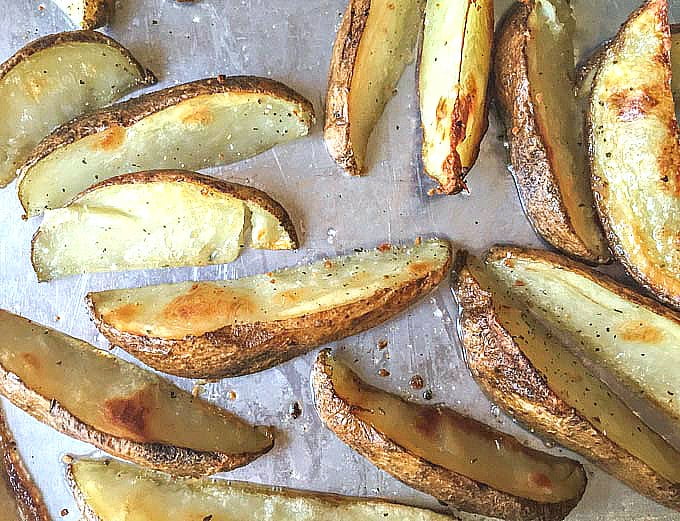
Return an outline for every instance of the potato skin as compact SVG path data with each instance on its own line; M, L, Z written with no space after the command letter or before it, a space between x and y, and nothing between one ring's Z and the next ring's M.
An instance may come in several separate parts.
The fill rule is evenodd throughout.
M123 332L106 323L98 313L90 293L85 299L95 324L103 335L113 344L121 347L146 364L157 370L174 375L193 378L215 378L240 376L261 371L301 355L320 345L362 332L386 321L405 309L421 296L435 288L449 272L451 265L451 253L449 248L447 262L438 270L428 272L416 279L399 287L381 290L368 298L339 307L285 320L232 325L197 336L189 336L180 340L156 338Z
M662 477L646 464L610 440L551 390L545 379L534 367L496 317L493 305L493 296L482 288L464 263L463 257L456 259L456 271L454 288L460 311L458 329L467 364L475 380L489 398L509 414L544 438L554 440L565 447L582 455L636 491L669 508L680 511L680 484L673 483Z
M115 4L115 0L84 0L84 16L81 28L90 30L107 25L113 15Z

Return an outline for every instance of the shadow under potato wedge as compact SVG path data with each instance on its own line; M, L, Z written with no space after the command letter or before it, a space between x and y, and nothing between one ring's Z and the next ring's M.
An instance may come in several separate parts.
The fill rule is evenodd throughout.
M234 280L178 283L90 293L87 298L93 320L104 336L113 344L121 347L155 369L175 375L198 378L228 377L254 373L284 362L320 345L356 334L389 320L436 287L448 274L451 264L451 246L447 241L434 239L420 242L410 247L386 247Z
M19 198L28 217L65 205L78 193L96 183L118 175L147 170L178 168L192 170L228 164L254 156L274 146L307 135L314 121L314 111L310 102L288 87L274 80L250 76L221 76L192 82L149 93L78 118L58 128L38 145L21 169L18 187Z
M514 290L521 288L525 281L501 284L488 265L496 257L491 253L486 266L471 259L457 258L454 290L460 308L458 328L467 364L473 376L484 392L505 411L546 439L554 441L584 456L638 492L672 509L680 510L680 453L642 422L613 391L593 375L578 357L574 356L556 334L540 323L513 298ZM592 310L582 309L581 302L570 302L570 309L592 319ZM498 259L512 267L514 260L512 256L499 255ZM546 286L545 291L555 290Z
M108 24L113 14L115 6L115 0L53 0L57 5L71 20L76 26L82 29L92 30L104 26Z
M56 430L121 458L178 475L202 475L224 471L245 465L271 449L274 440L269 429L250 426L237 417L165 381L155 374L117 358L84 342L0 309L0 394L35 418Z

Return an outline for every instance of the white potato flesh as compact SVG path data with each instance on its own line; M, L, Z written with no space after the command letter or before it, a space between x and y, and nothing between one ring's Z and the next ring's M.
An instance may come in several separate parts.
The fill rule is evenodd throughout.
M18 168L22 165L36 145L57 126L70 120L76 116L106 106L147 81L138 68L131 63L129 58L114 47L100 43L82 42L60 43L35 53L12 68L0 81L0 182L0 186L5 186L14 179Z
M429 271L441 269L450 259L450 250L447 241L431 240L409 248L392 247L389 251L366 251L353 255L234 280L210 282L168 284L129 289L98 292L90 295L95 315L119 331L165 339L181 339L189 335L199 335L237 324L283 320L323 311L365 299L384 289L395 287L422 276Z
M78 460L71 464L69 470L71 484L76 495L81 497L84 504L92 513L91 521L199 521L207 519L214 521L371 521L397 520L402 521L451 521L450 517L423 509L390 503L384 501L307 492L247 483L215 480L181 479L114 461Z

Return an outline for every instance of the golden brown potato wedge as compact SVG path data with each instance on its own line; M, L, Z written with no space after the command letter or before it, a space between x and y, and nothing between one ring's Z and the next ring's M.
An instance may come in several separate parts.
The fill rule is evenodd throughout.
M273 440L270 430L253 427L227 412L195 397L152 373L110 355L86 343L0 309L0 393L14 404L45 424L76 439L89 443L113 455L157 469L180 475L204 475L231 469L247 464L272 448Z
M102 27L108 24L113 13L115 4L115 0L55 0L58 7L65 12L74 24L79 28L89 30Z
M77 194L97 182L122 174L150 169L178 168L192 170L231 163L254 156L278 144L290 141L307 134L314 120L313 108L310 102L283 84L269 79L243 76L229 77L219 76L160 90L79 118L60 127L38 145L21 169L18 191L26 216L36 215L45 210L63 206Z
M319 354L312 370L312 383L316 407L321 419L339 438L380 468L409 485L465 511L512 521L562 520L577 503L585 490L587 476L579 463L533 450L521 444L514 438L444 407L411 403L365 383L346 365L334 358L327 349Z
M45 281L80 273L183 266L198 266L233 262L245 246L260 249L295 249L298 245L296 232L285 209L265 193L257 189L186 171L167 170L140 172L114 177L87 189L65 207L46 211L44 220L32 240L32 263L39 280Z
M569 3L565 0L533 0L521 3L517 2L505 19L499 31L495 55L495 95L506 126L513 175L526 215L539 236L561 251L591 263L607 263L610 259L610 254L596 214L587 168L586 152L582 146L582 116L574 92L574 48L572 40L575 24Z
M360 498L266 486L251 483L220 480L178 478L111 460L78 459L70 463L67 469L67 480L86 521L121 521L121 512L125 512L127 521L199 521L203 520L226 521L230 520L247 521L273 520L278 521L381 521L387 520L410 521L454 521L451 517L424 509L407 506L373 498Z
M319 345L358 333L390 319L437 286L448 273L451 263L451 249L448 242L441 240L422 241L411 248L384 248L239 279L214 282L190 282L93 293L88 295L88 303L96 325L111 343L122 347L145 363L163 372L190 377L237 376L263 370L302 354Z
M426 173L440 184L440 193L456 194L466 189L465 177L476 161L481 141L488 127L488 85L492 62L492 49L494 37L494 0L429 0L426 4L424 34L419 63L419 92L421 123L423 131L422 159Z
M552 440L584 456L635 490L670 508L680 510L680 454L647 426L604 384L593 375L576 356L572 354L560 339L524 310L512 297L515 285L510 288L498 282L493 271L473 261L457 268L455 291L460 310L458 327L468 366L476 380L488 396L507 412L548 440ZM573 303L571 308L586 316L590 312ZM502 261L512 265L514 259L510 257Z
M324 138L329 153L340 166L352 175L360 175L366 171L366 154L369 138L387 103L394 94L397 83L406 65L413 60L413 49L418 37L425 0L350 0L337 33L331 60L327 93Z
M680 230L680 175L680 138L671 88L670 35L667 0L650 0L634 13L623 26L616 37L601 54L593 82L589 107L588 134L592 183L599 214L613 251L632 277L648 289L660 300L675 307L680 308L680 250L678 246Z
M0 186L5 186L15 178L17 169L27 160L33 148L56 127L85 112L96 110L124 96L138 87L155 83L155 76L138 62L129 51L114 40L100 33L91 31L75 31L49 35L33 41L21 49L0 66L0 174Z

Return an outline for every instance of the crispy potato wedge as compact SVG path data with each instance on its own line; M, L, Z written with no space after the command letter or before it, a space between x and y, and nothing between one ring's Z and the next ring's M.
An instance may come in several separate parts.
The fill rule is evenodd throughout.
M476 161L481 141L488 127L488 86L492 63L492 49L494 37L494 0L477 0L453 1L429 0L426 4L424 34L419 63L419 93L421 122L423 133L422 156L425 172L439 183L441 193L454 194L466 189L465 177Z
M183 266L199 266L231 262L237 258L242 248L248 246L259 249L295 249L298 245L296 232L285 209L263 192L254 188L224 181L187 171L166 170L141 172L111 178L87 189L65 207L47 211L43 221L32 240L32 263L39 280L45 281L80 273Z
M219 76L160 90L82 117L60 127L40 143L21 169L18 191L26 216L36 215L45 210L63 206L77 194L97 182L122 174L150 169L178 168L192 170L227 164L254 156L276 145L306 135L315 119L311 103L285 85L269 79L242 76L230 77Z
M506 17L499 31L495 56L495 94L507 131L510 152L511 170L525 213L538 235L559 250L590 263L605 263L610 261L610 254L595 210L587 167L586 153L582 146L582 117L574 91L575 73L573 35L575 23L569 3L565 0L532 0L523 3L517 2Z
M0 406L0 508L6 521L50 521L50 517L41 494L24 465L11 432L6 422L2 408Z
M667 0L650 0L631 16L614 39L601 54L593 82L589 108L588 133L592 183L599 214L613 251L632 277L648 289L660 300L676 308L680 308L680 250L677 243L680 230L680 175L680 138L671 89L670 35Z
M384 248L239 279L214 282L191 282L91 293L87 298L95 324L110 342L123 348L156 370L187 377L237 376L263 370L302 354L319 345L358 333L390 319L437 286L448 273L451 263L451 248L447 241L430 239L409 248Z
M344 170L353 175L361 175L366 170L366 155L369 138L387 103L393 96L399 79L406 65L413 60L413 49L418 37L425 0L350 0L336 36L331 59L327 93L324 138L329 153Z
M0 392L14 404L45 424L76 439L89 443L115 456L153 468L181 475L202 475L228 470L244 465L270 450L274 442L270 430L250 426L235 416L165 381L156 375L106 353L86 343L0 309Z
M129 465L113 460L99 460L79 459L70 463L67 469L67 479L81 511L86 521L119 521L124 511L126 521L199 521L204 519L251 521L275 520L280 521L381 521L393 519L401 521L452 521L451 517L428 510L398 504L379 499L351 497L282 488L235 481L179 478Z
M647 426L576 358L561 341L512 299L512 289L505 288L496 281L492 271L474 262L457 266L455 292L460 308L458 329L467 363L475 379L490 398L511 415L546 439L554 441L582 455L638 492L670 508L680 510L680 454Z
M562 520L577 503L585 490L587 476L579 463L530 449L512 437L447 408L409 402L365 383L345 364L335 359L328 350L323 350L312 367L312 384L317 411L322 420L339 438L380 468L409 485L465 511L504 519L509 521Z
M15 178L17 170L28 158L33 148L56 127L85 112L96 110L124 96L138 87L155 83L155 77L136 60L129 51L114 40L100 33L91 31L75 31L49 35L33 41L21 49L0 66L0 182L0 186L5 186Z
M104 26L108 24L113 13L115 4L115 0L55 0L58 7L70 18L74 25L82 29L90 30Z

